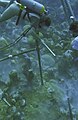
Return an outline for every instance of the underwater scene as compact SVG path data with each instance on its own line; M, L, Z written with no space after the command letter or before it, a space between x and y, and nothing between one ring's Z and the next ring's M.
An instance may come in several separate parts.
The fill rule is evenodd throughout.
M78 120L78 0L0 0L0 120Z

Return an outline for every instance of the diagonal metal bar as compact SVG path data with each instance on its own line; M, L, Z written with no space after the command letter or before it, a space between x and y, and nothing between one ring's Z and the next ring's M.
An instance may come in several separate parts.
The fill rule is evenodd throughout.
M8 59L10 59L17 56L22 55L22 54L31 52L36 50L36 48L32 48L34 49L31 49L27 51L21 52L17 54L12 55L8 55L8 56L1 59L0 58L0 62L4 61Z
M29 28L24 30L21 34L21 35L17 37L14 41L7 45L1 48L0 47L0 51L2 51L12 47L20 41L27 33L31 30L32 26L30 27Z
M33 32L35 36L46 48L46 50L47 48L49 52L55 57L56 55L55 54L44 41L45 40L42 40L33 30Z
M41 42L48 50L55 58L56 55L55 54L49 47L44 41L45 40L41 40Z
M70 3L70 1L69 0L65 0L65 2L69 12L70 12L70 16L73 16L74 18L75 21L75 16L71 6Z
M65 1L66 0L61 0L61 4L62 4L65 15L65 17L69 24L70 24L70 22L68 16L68 12L67 7Z
M70 4L69 0L61 0L61 4L62 4L64 10L65 16L69 24L70 24L71 20L70 22L70 18L72 15L75 21L76 19L74 13Z

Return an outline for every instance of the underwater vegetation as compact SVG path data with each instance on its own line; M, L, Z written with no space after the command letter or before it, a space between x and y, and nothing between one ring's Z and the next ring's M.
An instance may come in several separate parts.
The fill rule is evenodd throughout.
M59 0L61 1L56 0L56 1L52 0L46 1L48 0L36 0L46 6L47 9L51 19L51 25L48 27L36 26L36 23L32 24L31 23L32 19L27 21L21 18L18 21L17 16L1 23L0 24L0 120L56 120L78 120L78 27L77 16L78 18L77 12L76 12L78 8L77 5L77 0ZM0 13L2 14L5 8L1 7L0 8ZM17 25L16 26L16 21L17 19L19 24ZM36 27L40 27L40 30L36 29Z

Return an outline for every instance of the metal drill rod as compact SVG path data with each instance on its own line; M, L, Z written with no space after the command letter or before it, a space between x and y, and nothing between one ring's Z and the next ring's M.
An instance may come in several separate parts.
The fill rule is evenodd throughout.
M36 48L34 48L27 51L24 51L20 53L12 55L8 55L8 56L1 59L0 58L0 62L4 61L8 59L12 59L14 57L21 55L25 53L28 53L36 50Z
M68 22L70 25L71 20L70 22L70 17L73 16L74 20L76 19L74 13L70 4L69 0L61 0L62 5L64 10L65 15ZM68 14L69 13L71 14Z
M69 0L65 0L65 2L69 12L70 12L70 16L73 16L75 21L75 18L76 20L74 13L70 4L70 1Z
M33 31L34 34L36 38L40 40L40 42L48 49L46 50L50 50L49 51L55 58L56 55L55 54L44 41L45 40L43 40Z
M40 53L39 42L37 38L36 38L35 42L36 40L36 48L38 56L39 67L40 71L41 81L41 85L43 85L43 78L42 73L41 60Z
M44 41L45 40L41 40L41 42L48 50L55 58L56 55L55 54L49 47Z

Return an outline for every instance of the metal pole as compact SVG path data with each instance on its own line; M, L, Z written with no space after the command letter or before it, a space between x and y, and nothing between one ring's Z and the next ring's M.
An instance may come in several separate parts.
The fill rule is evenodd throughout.
M70 3L70 1L69 0L65 0L65 2L69 12L70 12L70 16L73 16L74 18L75 21L75 16L71 6Z
M36 48L38 57L39 66L41 79L41 85L43 85L43 80L42 73L41 60L40 53L39 42L37 38L35 40L36 44Z
M68 12L65 1L63 0L61 0L61 4L62 4L65 15L66 19L68 22L69 24Z

